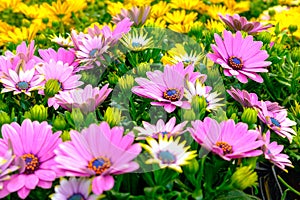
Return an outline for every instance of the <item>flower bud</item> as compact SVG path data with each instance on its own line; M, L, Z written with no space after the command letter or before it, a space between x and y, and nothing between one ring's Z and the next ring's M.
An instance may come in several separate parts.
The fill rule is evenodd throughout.
M53 122L53 127L57 130L64 130L67 124L63 116L59 115L58 115Z
M122 91L123 92L126 94L131 93L131 89L134 85L134 77L131 75L126 75L120 78L119 79L119 84L120 88Z
M294 48L291 52L291 57L292 61L296 63L296 62L300 62L300 48Z
M47 120L48 114L48 108L43 105L35 105L34 107L30 108L29 115L28 117L33 121L36 121L34 120L41 122Z
M82 126L80 125L84 124L84 120L85 120L83 115L79 108L74 108L72 109L71 118L73 119L75 126Z
M11 122L11 118L10 117L6 112L2 111L0 111L0 128L3 124L7 124Z
M46 96L51 97L52 97L56 94L61 90L61 83L59 83L59 81L55 79L50 79L46 82L44 92Z
M196 116L194 111L191 109L187 110L183 110L183 119L187 121L191 121L196 120Z
M104 121L105 121L111 126L109 127L113 127L117 125L121 122L121 110L120 110L117 108L112 107L108 107L106 111L105 112L104 117Z
M238 167L237 169L234 173L231 178L231 183L233 187L238 189L243 190L249 187L256 186L258 185L257 180L258 180L258 176L256 172L249 166Z
M199 164L197 160L195 158L191 160L190 160L188 164L188 165L183 166L183 168L186 174L187 173L193 175L194 175L198 172L199 168Z
M60 137L62 138L63 142L71 140L70 136L70 132L65 130L64 130L61 135Z
M256 123L257 121L257 115L258 113L256 109L250 108L246 108L242 114L241 118L242 122L244 122L248 124L249 126Z
M231 105L227 107L226 112L227 116L230 117L234 114L237 114L238 112L238 108L235 106Z
M198 96L194 96L192 99L191 106L192 104L192 109L197 113L201 111L202 109L206 109L207 105L207 103L205 97L201 96L202 97Z
M295 117L296 119L300 119L300 103L299 105L297 101L295 101L295 106L292 106L291 108L291 112Z
M146 72L151 71L150 64L151 63L142 62L144 63L140 63L137 67L137 75L140 76L144 77L146 73Z
M114 74L116 73L111 73L111 71L108 75L108 80L110 84L116 84L117 83L119 79L118 75Z
M88 83L94 86L95 85L97 85L98 79L94 73L90 73L86 71L82 71L80 72L81 76L81 81L85 83Z
M259 33L258 38L258 40L262 41L264 44L270 44L272 37L272 35L268 32L264 31L264 32Z
M290 33L293 33L297 31L298 29L297 25L289 25L288 30L289 28Z

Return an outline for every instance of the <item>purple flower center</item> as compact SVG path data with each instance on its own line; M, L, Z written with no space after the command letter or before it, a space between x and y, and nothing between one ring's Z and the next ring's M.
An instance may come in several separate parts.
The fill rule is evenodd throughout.
M67 198L67 200L85 200L84 196L82 194L76 193L78 194L73 194L73 195Z
M163 94L163 98L164 98L171 101L177 101L179 100L181 95L180 94L179 90L177 89L170 89L166 90Z
M88 167L88 168L92 170L98 175L100 175L105 171L111 167L111 163L109 159L105 157L100 157L96 158L93 158L90 162L89 160Z
M21 81L16 84L16 88L19 90L27 90L30 86L31 85L27 82L25 81Z
M163 164L172 164L176 162L176 158L175 155L174 155L168 151L160 151L157 155L160 160L161 160Z
M281 125L279 121L272 117L270 119L273 125L275 125L277 127L281 127Z
M232 150L232 146L226 142L220 141L219 140L216 144L216 146L220 147L223 151L224 155L229 154L233 152Z
M40 164L38 159L35 155L28 153L30 154L25 154L20 157L25 161L25 172L23 173L27 174L31 174L35 172L39 167Z
M98 50L99 49L93 49L89 52L89 56L94 57L96 53Z
M238 58L235 56L231 56L228 60L228 65L235 70L241 70L243 67L243 61L239 58Z

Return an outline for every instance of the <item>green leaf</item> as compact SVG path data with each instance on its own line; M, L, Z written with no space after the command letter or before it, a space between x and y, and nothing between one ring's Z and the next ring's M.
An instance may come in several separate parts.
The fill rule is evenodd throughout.
M230 191L224 194L224 193L220 195L215 199L218 200L257 200L260 199L254 196L250 195L249 195L243 192L244 191L237 190L233 190L231 191Z

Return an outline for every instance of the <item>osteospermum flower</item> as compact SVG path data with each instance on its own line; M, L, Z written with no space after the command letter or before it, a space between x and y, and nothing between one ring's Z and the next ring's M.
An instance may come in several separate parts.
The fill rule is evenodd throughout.
M173 116L167 123L163 123L165 122L161 119L158 120L155 126L147 122L143 121L143 127L145 128L139 127L135 127L135 131L136 129L138 132L137 140L142 139L144 139L149 136L157 139L159 135L167 135L168 137L172 136L176 136L181 134L185 132L184 129L187 123L187 121L185 121L175 126L176 120L175 116L174 118Z
M249 34L255 34L266 30L272 26L271 24L265 26L258 22L250 22L244 17L239 16L238 14L230 15L226 14L226 16L219 14L219 16L221 19L231 30L236 31L243 31L248 33Z
M198 78L195 83L193 83L189 81L187 81L187 85L185 89L185 93L184 95L188 100L191 103L194 96L204 97L206 101L207 105L206 110L210 112L212 110L216 110L220 107L225 105L219 102L225 99L223 98L218 98L219 95L220 97L220 93L216 92L211 92L212 88L209 86L205 86Z
M260 50L263 44L261 41L253 41L253 37L251 35L243 38L241 32L238 31L234 37L230 31L224 30L223 34L224 36L224 42L218 34L215 34L214 37L217 45L210 45L215 53L210 53L206 56L216 63L221 65L224 69L224 74L227 76L235 76L239 81L243 83L247 83L249 78L257 82L262 83L263 81L262 77L256 73L259 72L268 72L267 67L272 63L268 61L264 61L269 57L268 53L264 50Z
M6 181L4 184L4 191L7 191L7 194L13 192L17 192L20 198L25 199L29 195L30 191L38 187L46 189L51 188L53 182L56 178L56 172L51 168L55 165L54 158L54 149L61 143L60 132L52 133L52 127L46 122L40 123L36 121L32 122L28 119L25 119L21 125L15 122L3 125L2 130L3 142L8 146L10 142L14 153L17 157L21 157L25 163L25 169L18 173L12 175L10 180Z
M91 195L90 196L91 188L90 190L91 180L89 179L81 178L75 179L77 178L73 177L68 180L63 178L60 182L60 185L55 187L55 193L49 196L53 200L96 200L97 196L93 194Z
M140 25L144 24L148 17L150 13L150 6L146 6L140 7L134 6L130 9L122 9L120 14L115 15L112 20L115 23L117 23L121 21L126 17L132 19L130 20L134 22L134 25Z
M57 163L56 167L61 176L68 176L91 177L93 178L92 185L92 191L98 195L104 191L112 189L114 185L114 179L112 175L121 174L131 172L139 168L139 165L133 161L139 154L141 152L141 148L139 144L133 144L134 138L133 133L129 133L123 136L123 127L114 127L111 130L107 122L102 122L100 125L92 124L87 128L82 130L81 133L73 130L70 132L71 140L63 143L55 150L56 156L55 160Z
M81 111L86 114L95 110L97 106L98 106L105 100L112 90L108 88L108 84L107 84L103 87L100 89L97 87L93 88L92 85L88 84L84 89L79 88L68 91L63 91L56 95L48 101L49 106L55 105L54 106L55 110L56 109L60 106L70 111L74 108L80 108Z
M197 156L196 151L188 151L190 148L190 146L185 147L185 141L184 141L180 143L179 144L180 138L179 136L174 142L172 135L169 139L167 135L164 135L164 137L161 133L158 137L158 141L155 139L151 137L147 137L146 140L149 145L145 144L141 144L142 147L153 157L145 161L146 164L158 164L160 168L165 168L167 167L177 171L181 173L182 171L181 167L182 165L186 165L190 162L188 161L191 160Z
M4 87L1 92L4 93L13 91L14 96L15 95L21 93L25 93L26 95L31 96L31 92L35 90L38 90L43 88L43 83L44 77L40 75L35 73L35 69L33 68L25 71L24 72L21 68L18 73L15 71L10 69L8 70L8 74L6 74L0 78L0 82L2 83Z
M191 134L195 141L197 142L206 149L218 155L225 160L229 160L237 158L250 157L261 155L262 151L257 149L263 145L263 143L261 140L257 140L260 134L257 130L248 130L248 125L242 122L235 124L235 122L231 119L224 121L219 124L216 120L207 117L202 121L198 120L192 121L192 128L188 128L188 130Z
M277 142L270 142L270 131L268 130L264 136L263 134L263 138L264 144L262 147L264 153L264 157L277 166L283 170L287 172L287 171L285 168L286 166L293 167L292 162L288 159L289 157L288 155L281 153L284 148L284 146L282 145L278 145Z
M151 102L151 105L164 106L164 109L169 113L175 110L177 106L186 109L190 108L190 104L186 101L182 101L184 90L184 76L177 71L171 67L165 67L163 72L157 70L153 72L147 72L146 74L149 79L143 78L136 78L135 80L139 85L132 88L132 92L139 96L152 99L159 102Z
M128 33L121 38L120 41L125 47L132 51L140 51L153 47L153 41L152 37L147 37L148 33L146 32L142 29L136 30L138 29L134 29L133 31Z
M268 110L267 107L266 103L262 101L261 104L260 109L262 109L258 112L258 116L261 121L266 124L269 128L282 137L287 137L287 138L291 143L293 135L291 134L296 135L296 132L290 127L296 125L296 122L291 120L287 117L287 111L286 109L282 109L279 111L273 112Z
M258 100L258 96L254 93L249 93L245 90L241 90L231 87L231 89L226 91L230 94L231 97L238 102L244 107L252 108L257 106L259 102Z

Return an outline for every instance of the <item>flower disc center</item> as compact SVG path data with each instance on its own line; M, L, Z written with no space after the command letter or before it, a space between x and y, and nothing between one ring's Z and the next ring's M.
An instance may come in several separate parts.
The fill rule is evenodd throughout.
M179 100L181 95L180 94L179 90L177 89L170 89L166 90L163 94L163 97L168 100L173 101L177 101Z
M30 86L31 85L27 82L25 81L21 81L16 84L16 88L19 90L27 90Z
M231 56L228 60L228 65L234 69L235 70L241 70L243 67L243 61L239 58L235 56Z
M281 127L281 126L280 122L276 119L272 117L270 119L273 125L275 125L277 127Z
M175 155L174 155L168 151L160 151L157 155L160 160L161 160L163 164L172 164L176 162L176 158Z
M232 153L232 146L226 142L218 141L216 144L216 146L220 147L223 151L223 152L225 155L228 154Z
M28 153L30 154L25 154L20 157L25 161L25 172L23 173L27 174L31 174L38 169L40 164L38 159L35 155Z
M76 193L78 194L73 194L73 195L67 198L67 200L85 200L84 196L82 194Z
M111 163L109 159L105 157L100 157L96 158L93 158L90 162L89 160L88 167L88 168L94 171L97 175L101 175L104 172L111 167Z

